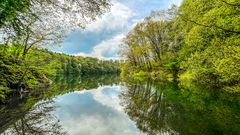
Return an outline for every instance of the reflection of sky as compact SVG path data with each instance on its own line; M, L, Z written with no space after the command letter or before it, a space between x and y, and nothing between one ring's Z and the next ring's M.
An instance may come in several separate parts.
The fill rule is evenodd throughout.
M64 129L71 135L127 135L140 134L134 124L123 111L121 105L120 107L118 95L120 91L120 86L114 86L112 87L108 86L104 86L97 89L86 91L75 92L68 94L63 95L57 98L55 103L58 107L54 113L59 120Z

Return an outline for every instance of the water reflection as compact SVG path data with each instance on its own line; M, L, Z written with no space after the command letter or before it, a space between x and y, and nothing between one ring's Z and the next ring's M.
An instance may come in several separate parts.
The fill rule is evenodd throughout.
M129 84L128 86L128 90L123 92L121 95L122 102L121 104L125 107L124 109L131 119L136 122L137 127L143 132L149 134L177 134L177 132L172 129L168 123L168 121L173 113L174 113L173 109L173 104L169 102L167 102L165 98L164 93L160 92L159 92L154 88L151 86L153 85L151 81L149 81L145 84Z
M235 95L230 95L218 89L207 89L204 87L198 87L190 85L180 85L176 83L172 82L164 82L154 83L149 80L146 84L140 83L128 83L127 86L128 90L121 93L121 97L123 106L125 111L133 121L135 121L138 128L143 132L150 135L159 134L201 135L203 134L210 135L218 135L225 134L236 135L240 133L240 118L239 120L240 112L240 101L239 96Z
M98 89L94 89L89 91L83 91L70 93L59 97L55 101L55 105L60 106L54 113L59 120L61 124L67 132L68 134L73 135L124 135L128 135L139 134L138 130L133 123L123 111L119 103L120 102L118 96L119 92L121 91L120 86L105 86L103 87L99 87Z
M116 75L111 75L105 76L100 76L59 76L55 78L53 83L49 88L38 89L31 92L27 96L20 98L13 98L12 102L8 104L4 105L0 105L0 134L55 134L59 133L64 134L59 123L54 115L49 115L54 112L54 107L56 110L56 106L52 103L55 102L53 98L64 94L72 92L76 90L87 90L97 88L100 86L107 85L111 86L119 83L120 78ZM47 121L52 123L46 123L47 128L40 124ZM44 119L46 121L39 121Z
M234 95L228 94L218 89L208 89L204 87L183 84L179 84L174 82L160 82L156 83L151 81L143 82L134 82L120 83L119 76L88 76L84 77L74 76L61 76L56 78L52 86L30 94L26 97L14 100L9 104L4 106L0 106L0 134L23 135L27 134L46 135L50 134L57 135L61 134L78 135L139 135L145 134L152 135L161 134L198 135L206 134L207 135L220 135L224 134L231 135L238 135L240 132L240 99L238 95Z
M12 135L33 135L35 134L40 135L51 134L64 135L67 133L63 131L61 125L59 125L59 121L50 113L54 110L54 107L51 105L52 101L50 100L48 101L40 102L35 105L34 106L33 108L29 110L29 112L18 120L13 124L5 131L1 134Z
M66 76L62 75L63 76L56 76L58 77L54 78L54 82L52 86L43 91L44 93L44 97L47 98L52 98L52 97L67 93L75 91L84 90L84 89L87 90L92 89L100 87L98 86L110 85L110 86L119 84L120 81L120 77L116 74L112 74L114 75L103 75L85 76L80 76L70 75Z

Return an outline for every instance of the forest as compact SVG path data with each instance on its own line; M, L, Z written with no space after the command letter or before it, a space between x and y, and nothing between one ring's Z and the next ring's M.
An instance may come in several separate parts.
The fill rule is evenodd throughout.
M0 134L21 135L83 135L87 134L102 135L162 135L238 135L240 131L240 26L240 0L0 0Z
M154 80L171 80L195 82L201 84L207 84L208 86L219 87L226 87L231 92L239 92L240 88L240 8L240 4L238 0L184 0L180 7L174 6L167 10L153 12L141 22L137 24L124 40L123 51L120 53L128 60L121 66L122 70L122 75L139 79L146 78L151 78Z
M45 84L51 84L51 78L61 75L91 75L96 74L94 75L109 74L118 74L120 71L120 61L106 60L98 60L100 59L90 57L72 56L60 53L54 53L45 49L44 50L36 49L31 49L25 59L24 61L20 55L23 50L21 46L17 45L12 45L11 47L4 45L0 45L0 56L1 60L0 69L0 85L1 91L0 95L1 99L5 99L7 95L22 89L32 89Z
M0 68L0 101L6 100L12 95L16 93L26 92L39 86L51 84L51 78L58 75L63 74L67 75L72 74L78 75L95 74L100 74L117 73L120 71L119 66L119 61L115 61L111 60L107 61L89 57L72 56L60 53L51 52L46 49L52 46L59 46L67 35L76 29L83 28L97 17L108 11L111 6L110 1L106 0L98 1L99 0L87 1L69 1L59 2L55 0L21 0L17 1L13 0L0 1ZM78 6L78 10L74 8Z

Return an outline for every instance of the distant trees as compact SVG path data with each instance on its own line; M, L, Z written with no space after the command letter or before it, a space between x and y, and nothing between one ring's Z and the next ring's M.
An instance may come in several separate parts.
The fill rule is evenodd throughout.
M77 75L75 76L87 75L116 74L120 73L120 62L111 60L107 61L108 60L100 60L96 58L86 57L80 57L65 55L67 54L54 53L47 50L31 49L30 48L29 53L26 57L26 60L19 59L16 54L22 46L14 46L10 47L8 46L0 45L0 100L8 97L9 93L19 92L23 89L32 89L38 86L49 84L51 82L50 78L54 77L58 75Z
M96 58L88 57L80 57L68 56L64 54L55 55L58 56L55 58L57 62L62 64L58 64L56 68L57 68L57 73L60 74L100 74L115 73L119 73L120 71L120 63L119 61L115 61L109 60L111 61L100 60Z

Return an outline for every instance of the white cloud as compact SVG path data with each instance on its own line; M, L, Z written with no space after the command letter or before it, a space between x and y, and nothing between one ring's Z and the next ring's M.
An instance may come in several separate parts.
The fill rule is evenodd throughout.
M63 52L68 53L75 55L82 56L96 57L102 59L119 59L118 52L121 48L120 49L120 44L122 44L122 40L125 36L137 23L142 21L145 16L149 15L151 10L159 10L168 8L172 3L178 4L183 0L161 0L163 1L155 0L151 1L141 0L113 0L112 2L113 6L111 7L111 11L105 14L100 18L88 25L85 30L82 30L77 34L70 35L71 42L65 42L65 46L62 48ZM79 35L78 36L73 35Z
M102 41L98 44L92 49L91 53L80 52L74 55L81 56L96 57L100 59L119 59L118 52L120 49L120 45L122 42L123 36L124 38L128 31L129 32L132 27L130 20L135 16L135 14L131 9L119 2L115 1L113 1L113 5L110 12L106 14L101 18L94 22L88 25L85 30L84 33L88 33L95 32L93 33L102 32L113 32L112 37L109 38Z
M94 22L87 26L85 31L88 32L98 32L105 29L106 30L111 31L118 30L122 30L126 29L129 25L128 24L129 19L133 17L135 13L129 8L126 6L118 2L114 1L113 0L113 5L110 12L104 15L95 22Z
M122 40L125 36L124 34L120 34L115 36L110 39L105 40L100 43L94 47L91 53L85 53L81 52L77 54L74 55L79 56L87 56L96 57L100 59L118 59L121 57L117 55L121 48L120 47L121 43L122 45Z

